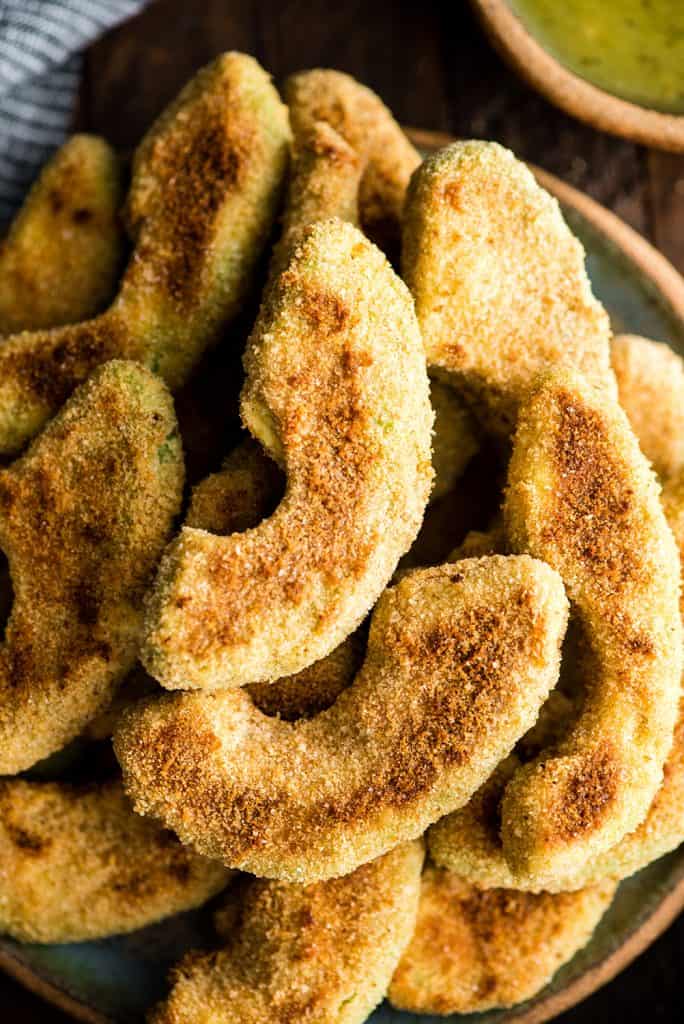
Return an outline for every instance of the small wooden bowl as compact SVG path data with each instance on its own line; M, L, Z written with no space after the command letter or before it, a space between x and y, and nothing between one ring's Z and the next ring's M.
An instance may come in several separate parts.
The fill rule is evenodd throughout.
M552 102L572 115L602 130L628 138L639 143L674 152L684 152L684 115L666 114L622 99L589 83L563 66L537 41L510 7L507 0L470 0L493 45L524 79Z

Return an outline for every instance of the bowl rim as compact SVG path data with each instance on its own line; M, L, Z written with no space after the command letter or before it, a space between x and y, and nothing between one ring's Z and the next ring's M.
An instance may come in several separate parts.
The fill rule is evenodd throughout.
M495 48L529 84L553 103L567 112L601 130L624 137L639 143L673 152L684 152L684 115L668 114L623 99L585 80L568 69L549 53L525 27L509 5L508 0L469 0Z

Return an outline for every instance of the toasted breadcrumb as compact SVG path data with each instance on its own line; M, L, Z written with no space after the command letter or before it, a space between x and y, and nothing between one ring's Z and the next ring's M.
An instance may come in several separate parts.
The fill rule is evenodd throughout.
M642 450L663 480L684 470L684 360L667 345L634 335L620 335L612 339L611 346L611 361L617 380L620 401L639 440Z
M605 310L593 296L585 269L583 248L564 222L558 203L537 184L528 168L497 143L470 141L452 144L425 160L412 179L405 210L402 261L403 275L414 297L429 365L452 377L467 396L489 430L508 435L515 425L518 406L538 372L553 365L571 365L610 387L615 387L609 361L609 321Z
M0 335L73 323L95 316L112 298L123 258L123 232L117 217L122 198L121 168L115 153L102 138L86 135L75 135L67 141L45 167L0 245Z
M15 598L0 651L0 774L12 774L31 766L75 737L93 716L106 707L136 658L142 623L142 598L180 506L183 477L182 455L171 398L162 382L138 364L114 361L99 369L76 393L20 460L0 472L0 543L8 558Z
M295 135L281 236L273 252L270 270L273 277L285 268L293 251L306 228L319 221L335 217L357 226L359 222L358 203L359 186L365 162L349 144L326 121L315 122Z
M285 83L285 94L295 135L300 135L311 129L316 122L327 122L359 155L365 168L361 182L359 200L361 227L374 242L387 251L393 251L398 244L406 190L412 173L420 163L420 156L380 98L368 88L342 72L326 69L315 69L292 75Z
M273 515L254 529L222 537L185 526L164 557L148 610L143 663L165 687L218 689L290 676L325 656L358 626L381 592L419 529L432 481L430 450L432 419L424 354L409 294L378 249L349 224L334 219L310 226L287 268L268 290L244 357L248 377L241 396L244 422L288 475L285 496Z
M556 679L568 605L557 575L543 564L525 557L493 557L412 573L383 594L373 614L366 659L353 684L329 708L312 719L291 723L261 714L244 690L174 695L136 705L124 714L113 740L135 808L160 819L203 854L259 875L304 883L346 873L402 841L419 836L432 821L465 803L533 722Z
M532 895L508 889L478 890L453 873L430 866L423 872L417 926L413 937L396 970L389 989L389 1002L398 1009L433 1014L472 1013L512 1006L531 998L550 981L556 971L590 940L593 931L612 901L616 885L605 883L573 893Z
M256 880L252 881L238 908L228 907L229 930L218 920L219 931L227 930L227 946L209 954L190 953L173 972L170 997L150 1015L149 1024L265 1024L362 1024L385 993L393 971L410 938L416 920L423 850L420 842L403 845L345 877L307 886Z
M663 767L671 747L678 706L682 665L682 632L679 611L679 555L659 500L659 488L624 414L607 390L593 387L572 371L554 371L535 388L522 410L510 466L505 515L511 548L544 559L560 573L591 647L591 669L583 711L560 743L514 774L502 801L502 834L504 851L517 883L547 887L582 870L587 861L608 850L642 822L663 779Z
M198 856L152 822L135 815L118 781L86 786L12 779L0 781L0 930L21 941L48 943L80 942L136 930L163 918L199 905L225 887L231 872Z
M135 247L112 307L95 319L47 331L26 332L8 337L0 347L0 453L14 453L36 433L94 368L112 358L136 359L162 375L171 388L179 387L206 348L217 341L226 325L242 308L276 212L289 153L288 114L264 70L251 57L229 52L199 72L143 139L134 159L132 184L127 203L127 221Z

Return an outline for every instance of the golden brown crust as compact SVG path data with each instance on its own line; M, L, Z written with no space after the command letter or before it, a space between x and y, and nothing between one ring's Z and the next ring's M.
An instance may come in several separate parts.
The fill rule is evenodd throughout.
M588 942L598 922L612 901L616 885L608 883L573 893L532 895L504 888L481 892L453 873L429 866L423 874L417 926L413 937L396 970L387 996L394 1007L416 1013L471 1013L511 1006L530 998L549 982L555 972Z
M159 919L199 905L223 888L231 875L222 866L200 858L157 825L134 814L119 782L76 787L60 782L32 782L17 780L0 780L0 930L21 941L54 943L86 941L141 928Z
M664 767L663 782L640 825L609 850L588 860L572 877L561 877L545 883L555 891L575 890L607 878L617 880L627 877L684 842L684 822L681 814L684 803L684 710L680 699L679 715L672 747ZM520 763L514 756L505 761L466 807L448 816L431 828L428 835L431 855L437 863L459 873L480 888L515 885L516 878L505 860L500 837L501 801L506 785ZM684 473L677 479L667 483L663 493L663 503L682 557L684 553ZM539 730L537 726L518 746L527 759L538 751L529 749L530 741ZM555 697L557 711L569 718L573 706L566 704L563 711L562 695L557 689L549 697ZM536 891L538 887L533 880L522 879L518 884ZM547 745L547 736L537 746Z
M173 971L170 997L151 1014L149 1024L249 1024L362 1024L384 994L397 962L409 940L416 919L423 852L420 842L405 844L348 876L308 886L253 880L237 908L230 907L230 942L221 950L207 954L192 953Z
M641 448L661 478L666 479L684 469L684 360L667 345L634 335L620 335L612 339L611 346L611 363L616 376L620 401L639 440Z
M0 472L0 543L8 558L14 590L14 602L0 653L0 773L9 774L25 769L74 737L108 702L135 660L142 623L142 598L180 505L183 475L182 455L171 398L162 382L138 364L114 361L101 368L81 387L20 460Z
M349 144L326 121L315 122L295 135L288 190L283 217L282 234L271 259L271 272L273 276L282 271L305 228L316 222L335 217L357 226L359 222L358 205L358 190L365 162Z
M219 534L227 534L254 528L272 512L283 489L281 473L273 460L266 456L260 446L250 438L238 445L225 460L221 471L208 477L194 489L185 525ZM256 706L266 714L279 716L288 720L312 716L332 705L340 692L352 682L362 660L363 648L362 638L355 634L345 640L327 656L294 675L266 684L252 684L246 688Z
M272 680L292 674L325 656L356 628L377 598L418 531L431 486L430 443L432 417L423 349L409 294L381 253L352 226L332 219L310 227L287 268L268 291L245 354L247 377L242 396L243 419L256 437L287 472L286 494L274 514L254 529L222 537L186 527L165 554L148 610L143 662L165 687L214 689Z
M420 162L420 156L386 107L375 93L344 73L325 69L314 69L291 76L285 83L285 96L289 107L294 134L298 135L311 129L317 121L327 122L358 153L365 166L359 197L361 225L370 238L385 249L392 248L398 242L405 195L411 175Z
M557 202L538 185L527 167L495 142L457 142L427 159L411 180L404 220L402 263L404 277L414 297L429 364L454 377L490 430L508 435L515 424L518 405L540 369L558 364L571 365L614 388L609 362L609 322L605 310L593 296L584 267L584 251L562 218Z
M95 136L76 135L67 141L42 171L0 246L0 335L77 322L98 314L113 296L123 257L123 233L118 220L118 212L122 197L121 168L114 152L105 141Z
M275 214L288 157L289 131L287 112L266 74L251 57L229 52L201 70L143 139L134 161L132 186L127 203L127 217L135 248L112 307L96 319L49 331L27 332L10 337L0 347L0 452L14 452L34 434L96 366L113 357L137 359L161 374L170 386L178 387L198 359L241 308Z
M588 860L613 846L641 823L661 782L663 766L671 745L680 690L682 638L679 610L679 556L661 507L657 484L622 411L605 390L593 388L572 371L554 372L536 388L522 410L510 468L505 513L511 547L543 559L560 572L591 646L591 670L583 711L560 744L517 772L507 787L502 806L502 836L506 858L520 884L550 885L581 870Z
M244 690L174 695L139 705L125 714L115 736L115 750L137 809L161 819L201 852L262 876L307 882L348 872L399 842L420 835L428 824L466 801L534 721L556 678L567 603L557 576L547 566L527 558L492 557L413 573L382 595L373 615L365 663L354 681L330 709L309 720L291 723L261 715Z

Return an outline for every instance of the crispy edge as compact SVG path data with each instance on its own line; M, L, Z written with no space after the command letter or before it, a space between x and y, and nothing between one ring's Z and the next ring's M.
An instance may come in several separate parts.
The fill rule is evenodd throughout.
M81 942L132 931L168 916L198 906L223 888L232 874L220 865L201 858L154 823L135 815L119 781L77 787L66 783L0 779L0 929L19 941L47 943Z
M395 972L387 996L394 1007L416 1013L472 1013L516 1005L534 996L549 982L558 969L589 941L593 931L612 901L616 886L610 882L572 893L532 895L508 889L478 890L453 873L429 865L423 874L417 924L414 935Z

